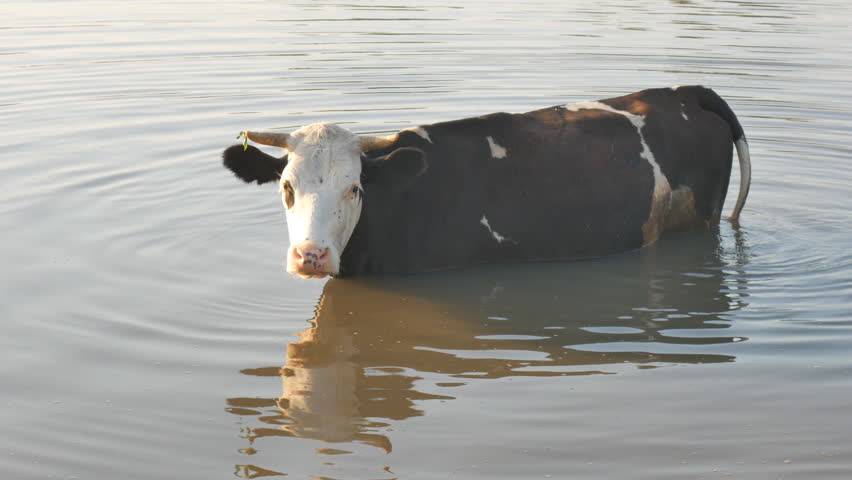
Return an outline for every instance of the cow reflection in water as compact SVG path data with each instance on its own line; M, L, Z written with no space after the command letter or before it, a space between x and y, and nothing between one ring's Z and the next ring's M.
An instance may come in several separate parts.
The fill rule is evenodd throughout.
M250 428L247 437L253 443L256 438L271 436L301 437L331 442L360 442L391 451L391 441L383 434L392 422L424 414L416 408L419 400L436 399L451 400L464 389L449 389L475 380L511 376L557 376L616 373L627 368L651 368L668 365L734 361L734 356L714 352L713 346L743 340L718 334L730 325L724 314L744 305L746 285L734 271L744 257L741 246L727 252L714 235L686 234L641 251L614 258L575 263L499 266L428 275L356 280L330 280L326 285L311 327L299 334L300 339L288 345L286 366L244 370L245 374L281 377L284 392L278 400L229 399L233 414L261 414L243 407L271 407L273 415L260 418L275 428Z
M405 301L403 305L391 303L391 297L355 284L350 291L350 282L332 281L325 288L312 326L299 334L300 340L289 344L287 348L287 363L280 371L284 393L277 403L282 412L293 423L282 428L296 436L335 442L359 441L390 451L392 446L385 436L367 432L384 427L387 423L369 422L366 418L377 418L399 420L423 414L413 406L416 400L454 398L449 396L418 392L413 386L418 378L406 374L405 363L391 360L394 349L411 347L399 343L393 327L382 329L381 322L392 322L406 314L400 307L409 307L420 315L430 310L425 302ZM371 304L380 309L377 315L372 315L364 309ZM385 340L387 332L393 334L393 345Z

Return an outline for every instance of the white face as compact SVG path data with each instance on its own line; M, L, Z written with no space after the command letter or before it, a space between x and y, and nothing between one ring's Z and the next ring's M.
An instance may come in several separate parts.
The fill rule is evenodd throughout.
M288 163L281 176L280 185L291 245L287 253L287 272L307 278L319 278L338 273L341 254L349 239L360 217L363 194L360 180L361 168L359 137L343 128L330 124L315 124L303 128L293 133L288 140Z

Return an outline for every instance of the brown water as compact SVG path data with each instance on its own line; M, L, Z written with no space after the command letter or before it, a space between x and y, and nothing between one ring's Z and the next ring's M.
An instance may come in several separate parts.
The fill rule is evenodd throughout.
M0 479L117 479L309 478L320 479L689 479L852 479L852 168L852 95L852 11L844 1L463 2L341 3L268 1L84 2L5 1L0 26L0 383ZM644 88L697 83L715 88L737 111L751 142L755 178L740 231L672 236L641 252L575 263L491 266L438 274L355 281L301 281L283 272L286 230L275 187L244 187L220 166L219 155L241 129L289 129L319 121L338 122L364 134L500 111L519 111L628 93Z

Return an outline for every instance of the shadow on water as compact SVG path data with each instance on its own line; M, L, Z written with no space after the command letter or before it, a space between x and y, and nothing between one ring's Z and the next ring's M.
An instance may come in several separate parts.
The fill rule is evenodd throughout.
M745 340L725 334L730 325L725 314L745 306L747 285L735 271L748 259L743 237L735 234L728 249L717 235L690 233L670 238L653 247L616 257L577 262L491 266L425 275L358 280L330 280L325 286L310 327L298 334L299 339L289 344L284 365L242 370L245 375L279 377L283 385L279 398L228 398L228 411L239 416L256 416L264 425L244 431L250 444L261 437L299 437L336 443L359 442L391 451L391 440L379 432L397 421L425 414L418 407L422 400L456 398L419 391L426 388L459 386L472 381L513 376L560 376L620 373L628 369L649 369L665 365L734 362L735 356L713 352L720 345ZM438 379L428 386L423 378Z

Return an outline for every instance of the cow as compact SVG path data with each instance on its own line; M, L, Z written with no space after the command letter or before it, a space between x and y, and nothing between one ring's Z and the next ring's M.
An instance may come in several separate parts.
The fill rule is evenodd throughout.
M241 131L247 143L233 145L223 152L223 165L246 183L279 183L291 241L287 253L287 272L306 278L342 277L435 271L495 262L554 261L596 257L638 249L655 243L665 232L717 229L731 174L733 151L736 147L741 171L739 192L730 220L736 226L750 189L751 167L747 140L735 113L717 93L699 85L645 90L616 98L557 106L519 114L499 113L409 128L387 136L360 136L332 123L312 124L290 133ZM280 159L247 144L248 140L286 150Z

